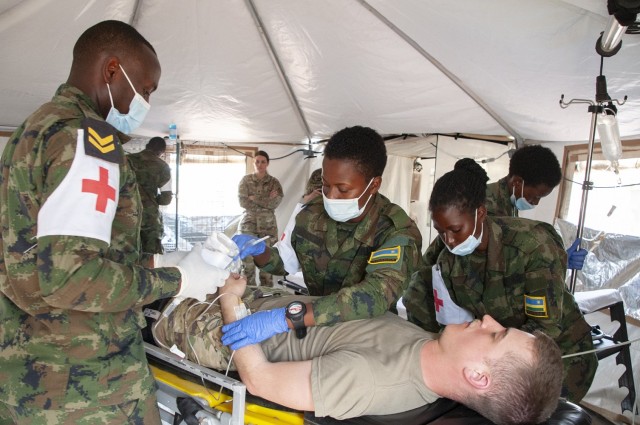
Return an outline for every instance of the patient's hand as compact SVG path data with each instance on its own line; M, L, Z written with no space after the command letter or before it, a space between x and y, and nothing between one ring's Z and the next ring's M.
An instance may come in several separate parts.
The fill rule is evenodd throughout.
M245 291L247 282L245 277L235 273L231 273L225 282L225 285L218 289L219 293L222 294L228 293L236 295L238 298L242 298Z

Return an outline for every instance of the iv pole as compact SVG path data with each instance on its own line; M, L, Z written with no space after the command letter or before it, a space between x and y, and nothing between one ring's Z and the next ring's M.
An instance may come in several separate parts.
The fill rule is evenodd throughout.
M596 128L599 114L603 113L605 109L605 105L609 105L610 110L613 106L613 102L619 105L623 105L627 99L626 95L621 103L616 99L611 99L607 91L606 77L602 73L596 79L596 94L595 101L584 99L573 99L568 102L564 102L564 94L562 94L559 103L561 108L565 109L572 104L589 104L588 111L592 114L591 121L587 161L585 175L585 179L582 185L582 194L576 238L582 239L583 234L585 217L589 190L593 190L593 182L590 181L590 177ZM570 292L574 295L578 270L572 268L570 282ZM601 72L603 58L601 56ZM581 242L577 249L581 248Z

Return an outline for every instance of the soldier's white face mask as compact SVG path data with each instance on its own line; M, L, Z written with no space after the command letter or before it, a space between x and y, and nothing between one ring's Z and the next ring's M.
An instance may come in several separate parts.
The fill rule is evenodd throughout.
M533 209L535 206L529 203L524 196L524 179L522 183L521 197L517 199L515 195L515 186L512 190L512 194L510 198L511 202L516 208L516 209L520 211Z
M129 107L129 111L126 115L121 113L115 108L109 84L107 84L110 100L112 105L106 120L110 124L119 131L125 134L129 134L141 125L150 109L150 105L135 89L128 76L120 64L119 65L122 71L130 85L134 93L134 94Z
M346 199L330 199L325 196L324 192L322 193L324 206L329 216L336 221L344 222L360 216L364 211L372 195L370 195L363 207L359 209L359 200L364 194L372 183L373 179L371 179L369 183L360 196L356 198Z
M483 233L483 224L481 224L481 233L478 239L474 236L477 226L477 214L478 210L476 209L475 215L474 228L473 232L469 236L465 241L459 244L452 249L445 243L450 252L455 255L461 256L465 256L471 254L480 244L482 239Z

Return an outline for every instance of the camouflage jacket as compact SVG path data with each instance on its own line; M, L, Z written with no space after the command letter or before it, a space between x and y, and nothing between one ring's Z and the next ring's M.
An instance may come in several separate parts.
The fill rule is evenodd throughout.
M518 217L518 210L511 202L511 192L509 192L507 181L509 177L504 177L498 181L487 185L487 188L485 205L489 216L495 216Z
M171 185L171 174L169 165L152 151L146 149L127 156L135 174L143 207L141 230L141 239L142 251L146 253L157 254L163 253L161 242L164 232L162 217L158 205L169 205L172 198Z
M529 332L538 329L555 339L564 353L577 352L576 347L582 343L591 344L590 328L579 309L572 294L566 290L564 282L566 270L566 253L559 235L549 224L526 219L506 217L487 217L484 228L490 238L487 253L475 252L467 256L457 256L449 252L439 237L434 240L424 254L422 268L414 274L403 298L409 320L426 330L436 332L441 328L436 320L432 276L432 266L438 263L446 287L452 300L459 306L468 310L478 319L488 313L505 327L515 327ZM540 301L545 311L533 311L527 308L527 299L531 305L532 300ZM479 263L484 265L481 270L477 270Z
M159 298L174 296L180 284L180 272L175 268L144 269L135 265L139 259L140 200L134 176L125 159L119 136L100 116L93 101L76 88L63 84L57 91L53 99L39 108L12 135L1 157L0 194L0 319L0 400L10 405L52 409L80 409L103 405L112 405L144 397L154 392L154 381L147 366L140 330L146 324L140 307Z
M243 177L239 185L238 193L240 206L245 209L244 215L239 225L239 231L256 235L261 236L269 235L274 237L273 244L277 239L278 235L276 218L274 212L281 202L284 195L280 182L274 177L267 174L262 179L258 179L255 174L250 174ZM273 190L277 191L278 195L272 198L270 194ZM253 200L249 199L249 196L254 196Z
M313 302L314 316L317 325L330 325L338 322L373 317L392 309L408 283L411 274L416 271L420 261L422 238L416 225L400 207L392 203L380 193L372 199L373 206L363 220L352 227L351 232L340 246L338 239L339 224L326 214L321 196L313 200L296 216L296 224L292 233L291 244L297 255L310 295L323 297ZM261 269L277 275L284 274L284 267L276 248L271 248L269 263Z

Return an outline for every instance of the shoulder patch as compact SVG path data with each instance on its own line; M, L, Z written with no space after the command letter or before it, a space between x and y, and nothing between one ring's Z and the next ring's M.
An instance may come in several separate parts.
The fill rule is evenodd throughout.
M369 264L393 264L398 262L401 257L402 249L399 245L395 247L389 247L385 248L372 252L368 261Z
M115 129L106 122L90 118L85 118L82 123L84 131L84 142L85 154L97 158L113 163L121 163L122 159L121 154L121 150L117 148L118 141Z
M525 315L536 318L548 318L547 300L545 296L540 297L525 295L524 297L524 301Z

